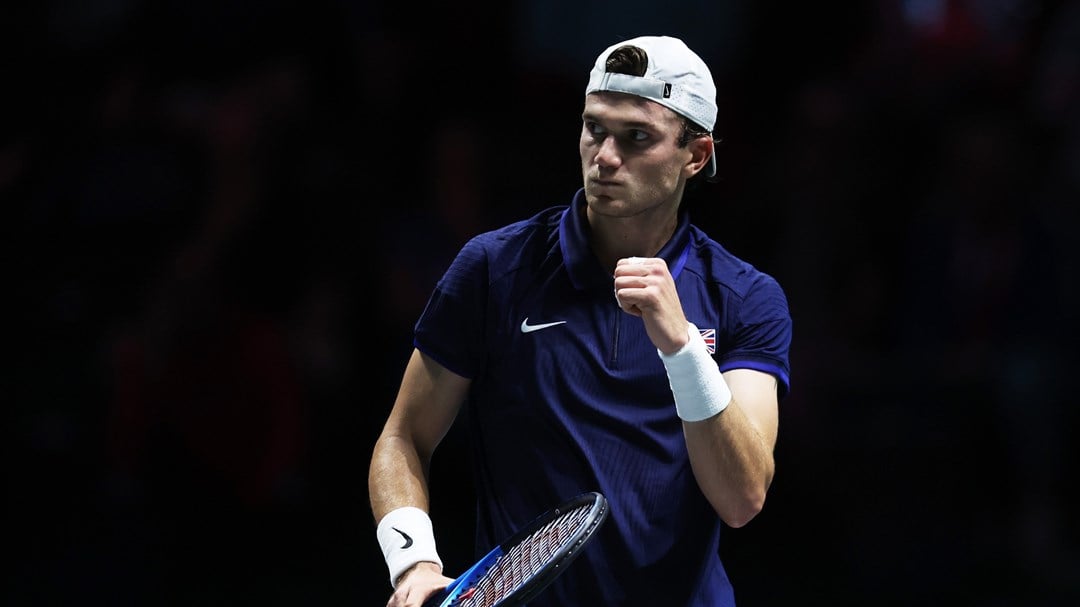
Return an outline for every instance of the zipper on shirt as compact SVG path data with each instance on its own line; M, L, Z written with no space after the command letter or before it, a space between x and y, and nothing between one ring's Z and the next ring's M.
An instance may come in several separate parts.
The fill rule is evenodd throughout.
M624 315L619 312L623 311L618 307L618 303L616 301L616 311L613 317L613 322L614 328L612 335L610 366L616 368L618 361L618 351L620 332L621 320Z

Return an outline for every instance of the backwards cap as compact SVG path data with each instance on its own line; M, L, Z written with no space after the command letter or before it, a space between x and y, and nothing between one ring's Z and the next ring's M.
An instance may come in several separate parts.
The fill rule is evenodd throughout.
M643 36L621 42L609 47L599 55L590 73L586 94L604 91L632 94L658 103L693 121L711 132L714 128L717 114L716 89L711 73L705 62L680 39L666 36ZM648 63L644 76L637 76L606 72L606 63L609 56L615 49L628 45L639 47L647 53ZM707 178L716 174L715 150L705 173Z

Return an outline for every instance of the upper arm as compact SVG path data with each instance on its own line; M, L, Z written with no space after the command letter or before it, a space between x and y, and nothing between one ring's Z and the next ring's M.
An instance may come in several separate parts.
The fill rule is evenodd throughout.
M774 448L776 442L778 426L778 383L776 377L767 373L751 369L737 368L722 373L735 400L749 421L760 434L770 449Z
M394 405L383 431L383 437L394 436L412 443L423 460L428 461L436 447L450 429L468 392L471 380L454 373L415 348L406 367Z

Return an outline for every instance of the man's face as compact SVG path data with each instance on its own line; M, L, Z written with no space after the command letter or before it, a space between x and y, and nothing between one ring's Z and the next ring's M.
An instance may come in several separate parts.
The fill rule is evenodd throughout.
M674 112L659 104L633 95L605 92L586 95L579 146L586 198L591 209L604 215L627 217L636 215L677 199L684 182L693 173L687 168L692 160L690 147L679 147L677 141L683 129L682 119Z

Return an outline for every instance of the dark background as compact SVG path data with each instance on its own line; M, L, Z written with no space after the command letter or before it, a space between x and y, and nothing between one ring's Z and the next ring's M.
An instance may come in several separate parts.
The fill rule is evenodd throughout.
M1056 1L698 2L505 2L492 7L333 0L53 0L3 8L0 161L8 363L3 366L5 546L14 562L4 569L3 603L10 605L383 605L390 591L367 500L368 459L411 347L411 328L435 281L469 235L568 201L580 182L576 145L586 74L599 50L621 39L645 33L678 34L711 64L719 89L720 183L692 192L687 201L695 221L731 250L781 280L794 315L793 392L782 404L776 476L766 509L748 527L726 531L721 548L743 607L786 605L1075 605L1080 598L1080 526L1072 486L1078 473L1077 410L1069 395L1078 361L1077 219L1080 199L1080 3ZM455 427L435 457L434 518L448 573L455 575L471 562L471 496L466 439Z

